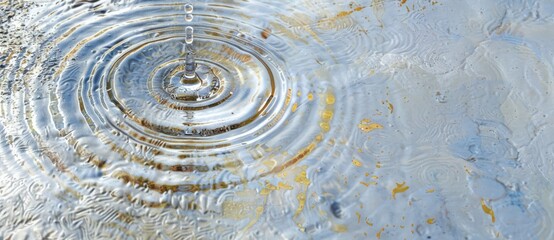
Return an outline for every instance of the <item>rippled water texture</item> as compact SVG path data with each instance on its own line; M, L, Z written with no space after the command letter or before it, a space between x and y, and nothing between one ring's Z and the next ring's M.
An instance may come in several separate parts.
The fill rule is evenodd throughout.
M193 16L186 16L185 1L94 0L50 1L0 0L0 239L239 239L554 239L554 103L553 92L554 34L554 5L552 1L515 0L497 1L395 0L351 1L306 0L194 1ZM185 28L194 27L194 51L201 81L183 81L187 54Z

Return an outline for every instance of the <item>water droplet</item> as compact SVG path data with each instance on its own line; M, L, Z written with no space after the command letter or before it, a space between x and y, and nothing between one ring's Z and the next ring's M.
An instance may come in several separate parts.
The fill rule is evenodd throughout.
M188 44L192 44L194 39L193 37L194 29L193 27L189 26L185 28L185 42Z
M194 8L192 4L188 3L186 4L185 5L185 12L189 14L193 12Z
M193 16L192 14L186 14L185 17L185 21L190 22L192 21L194 17Z

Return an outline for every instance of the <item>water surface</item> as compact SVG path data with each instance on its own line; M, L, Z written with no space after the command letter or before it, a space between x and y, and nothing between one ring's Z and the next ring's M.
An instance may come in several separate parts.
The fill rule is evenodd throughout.
M321 0L193 1L194 11L185 10L185 1L39 1L0 0L0 238L93 239L544 239L554 239L554 185L554 121L553 74L554 4L548 1L465 1L421 0L325 1ZM198 72L218 77L204 82L182 82L187 56L187 27L194 27L194 49Z

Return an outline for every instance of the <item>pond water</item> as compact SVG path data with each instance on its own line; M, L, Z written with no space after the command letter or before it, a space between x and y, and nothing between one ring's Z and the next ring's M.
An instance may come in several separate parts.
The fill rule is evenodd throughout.
M0 239L460 239L554 239L554 95L554 2L545 0L469 1L424 0L372 0L360 1L296 0L284 1L262 0L179 1L103 0L0 0Z

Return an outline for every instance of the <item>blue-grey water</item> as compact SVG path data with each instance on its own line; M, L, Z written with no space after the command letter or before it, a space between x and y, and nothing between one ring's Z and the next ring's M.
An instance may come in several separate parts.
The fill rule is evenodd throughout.
M194 10L185 7L186 1L138 0L0 0L0 239L554 239L554 209L554 2L548 0L462 1L432 0L362 0L346 1L314 0L191 0ZM186 80L187 54L194 52L197 78ZM187 27L194 28L194 42L188 34Z

